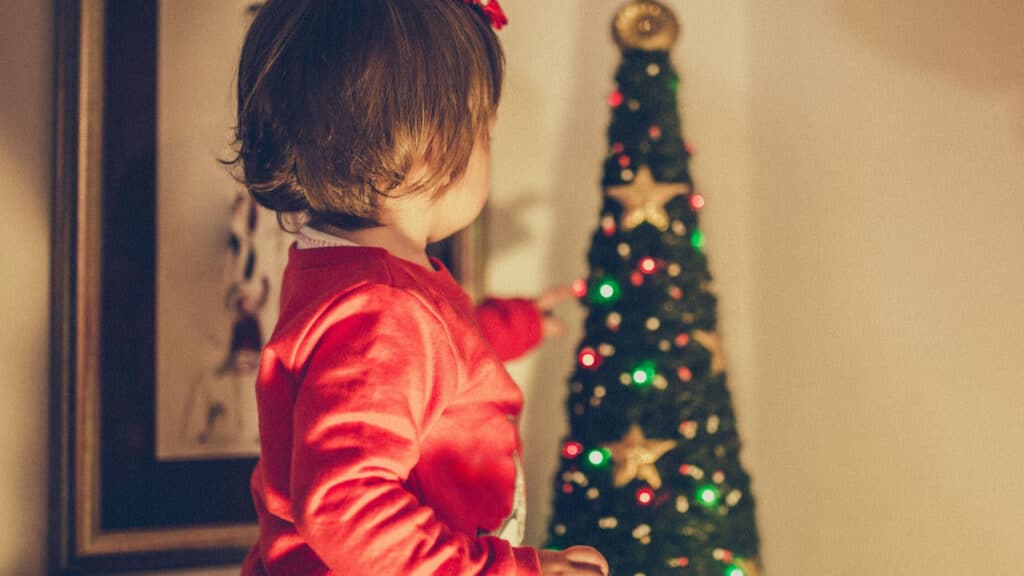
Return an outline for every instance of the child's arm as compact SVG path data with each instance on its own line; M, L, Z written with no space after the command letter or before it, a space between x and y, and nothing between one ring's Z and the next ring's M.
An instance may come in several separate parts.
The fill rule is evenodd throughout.
M502 362L520 357L534 348L542 341L543 332L542 323L542 313L533 300L522 298L487 298L476 307L477 322L485 338L491 345Z
M554 307L560 302L573 296L572 288L567 286L550 289L535 299L515 298L504 299L488 298L478 305L476 309L478 323L484 336L495 350L502 361L508 361L519 357L536 347L546 337L560 335L564 330L564 326L560 320L552 314Z
M455 392L457 361L445 328L429 307L407 292L378 286L347 295L326 313L316 329L324 333L310 336L298 354L310 354L295 401L291 496L295 524L301 536L334 573L375 575L536 575L541 570L536 549L515 547L495 537L473 538L450 529L436 517L433 509L422 505L404 485L420 458L420 439L442 413Z

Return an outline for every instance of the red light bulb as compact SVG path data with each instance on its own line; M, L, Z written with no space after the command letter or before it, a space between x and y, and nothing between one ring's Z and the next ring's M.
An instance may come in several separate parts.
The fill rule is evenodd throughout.
M656 270L657 264L654 258L648 257L644 257L639 263L639 268L641 272L648 275L653 274Z
M624 101L624 95L619 91L614 91L609 95L608 102L612 108L616 108L621 105Z
M572 284L572 288L574 295L578 298L582 298L586 296L587 292L587 284L586 280L582 279L575 279Z
M562 452L564 457L568 459L574 459L582 453L583 449L583 445L576 441L569 441L564 444Z
M600 357L594 349L590 347L585 347L580 352L578 358L579 364L584 368L594 370L600 366L601 361Z
M644 506L650 505L653 501L654 497L654 492L650 487L644 487L637 490L636 495L636 499L638 503Z

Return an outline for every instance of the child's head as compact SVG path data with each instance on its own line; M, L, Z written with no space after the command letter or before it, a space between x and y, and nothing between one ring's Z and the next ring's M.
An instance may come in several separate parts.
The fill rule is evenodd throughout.
M349 229L375 226L384 199L405 194L428 193L439 196L465 173L475 146L485 148L500 96L503 76L503 53L494 33L482 15L461 0L269 0L259 11L244 43L238 77L238 161L244 170L244 181L261 204L280 213L303 213L312 221Z

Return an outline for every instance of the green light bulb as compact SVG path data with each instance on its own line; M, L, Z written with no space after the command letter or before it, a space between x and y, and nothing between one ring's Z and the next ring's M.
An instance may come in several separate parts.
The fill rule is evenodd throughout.
M694 249L700 250L704 247L705 241L704 235L702 231L698 229L694 229L691 236L691 244Z
M610 458L610 454L608 450L603 448L596 448L588 451L586 458L587 462L592 466L596 468L602 468L608 465Z
M632 376L633 383L638 386L646 386L651 384L656 374L655 364L651 361L645 361L633 369Z
M725 568L724 576L746 576L746 572L740 567L736 565L730 565Z
M605 279L595 284L591 294L591 301L598 304L612 304L618 301L621 296L621 288L617 282L613 279Z
M698 504L705 508L714 508L718 506L720 498L719 490L714 485L706 484L697 488L696 496Z

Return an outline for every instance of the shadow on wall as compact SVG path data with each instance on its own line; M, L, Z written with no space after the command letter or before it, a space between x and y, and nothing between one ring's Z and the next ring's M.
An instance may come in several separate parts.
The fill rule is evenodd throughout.
M1024 42L1021 37L1024 27L1024 3L1020 0L978 0L971 2L947 2L937 3L932 0L833 0L831 11L839 26L886 55L920 69L943 75L973 89L1008 93L1018 99L1024 130Z
M619 2L597 2L585 6L575 24L578 28L576 45L570 60L573 76L569 99L573 104L562 120L561 137L552 151L557 161L557 167L546 203L553 215L545 273L549 284L566 283L587 271L586 260L592 234L598 224L602 195L600 180L609 117L604 96L613 86L612 76L619 57L605 26ZM523 432L526 449L526 469L532 486L540 487L527 493L530 516L527 537L529 543L540 546L546 540L552 493L560 450L561 435L566 432L568 381L575 365L575 351L585 314L585 309L574 302L568 302L558 310L570 329L566 336L549 340L538 352L532 379L532 392L526 402L524 419L531 423ZM544 94L544 86L537 86L537 94Z

